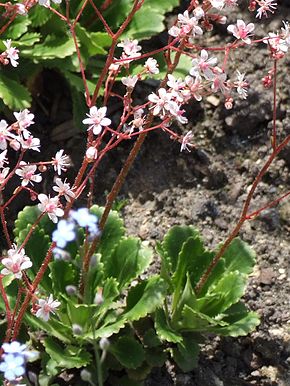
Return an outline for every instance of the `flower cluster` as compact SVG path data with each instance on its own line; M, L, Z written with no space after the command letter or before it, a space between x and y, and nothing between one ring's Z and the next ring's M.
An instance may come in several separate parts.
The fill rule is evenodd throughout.
M24 270L31 267L32 263L29 257L25 255L25 251L22 247L21 251L16 245L13 245L12 248L7 251L7 257L3 258L1 262L5 268L2 269L1 272L2 275L8 275L12 274L16 279L21 279L23 274Z
M6 49L0 56L0 62L5 65L6 65L10 63L13 67L17 67L19 63L18 64L19 54L19 50L16 48L11 46L11 39L7 39L9 40L3 41L3 42L6 48Z
M27 346L16 341L9 343L5 343L1 346L4 353L2 356L2 361L0 364L0 371L4 373L5 379L9 381L15 381L21 378L25 373L25 366L28 359L32 359L36 357L37 353L27 350Z
M50 296L45 299L38 299L38 304L34 306L33 311L34 314L35 312L35 316L47 322L49 320L51 312L53 315L57 309L61 304L59 301L53 299L53 297L50 293Z

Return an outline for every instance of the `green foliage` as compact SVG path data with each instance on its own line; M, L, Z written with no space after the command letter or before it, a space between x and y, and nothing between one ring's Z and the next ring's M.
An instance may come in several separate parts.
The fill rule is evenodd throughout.
M111 211L97 244L90 267L86 275L82 271L82 261L90 243L85 237L83 229L77 230L78 238L68 244L67 251L71 256L71 260L53 260L38 289L40 293L50 294L62 303L56 316L45 322L28 312L25 316L25 321L35 339L39 330L46 332L42 344L43 350L41 354L43 370L39 380L41 384L49 384L65 369L86 368L98 373L101 365L103 374L109 384L115 384L116 380L110 374L111 369L115 374L125 369L127 376L122 375L122 383L127 384L141 384L153 366L163 366L168 356L184 371L190 371L197 365L199 346L207 333L236 337L247 334L258 325L259 320L255 312L249 312L241 301L245 291L248 276L252 271L255 261L255 254L242 240L234 239L199 291L195 289L214 258L215 252L206 250L198 232L192 226L176 226L170 229L156 249L161 257L161 273L146 278L140 279L152 261L152 250L137 238L126 236L123 222L117 211ZM54 226L45 215L35 228L24 249L33 262L33 267L27 272L32 282L48 251ZM15 226L15 240L18 245L22 243L40 215L38 207L26 207L18 216ZM17 290L10 276L3 280L9 299L14 298ZM94 205L90 211L100 218L105 209ZM83 276L85 285L82 293L78 289ZM69 295L66 286L74 286L75 292ZM100 299L95 301L96 293Z
M248 274L252 272L255 261L255 254L244 242L237 238L231 244L210 274L204 285L198 293L194 290L197 284L203 276L216 254L206 250L198 233L192 226L175 226L169 230L162 243L158 245L158 251L162 260L161 276L168 282L171 296L167 299L167 306L156 311L155 322L155 327L158 335L162 341L167 342L172 346L171 353L173 358L183 371L188 371L196 366L198 350L198 342L202 334L213 333L229 336L235 336L246 335L259 324L258 316L253 312L248 312L240 300L245 291Z
M15 111L30 107L33 95L31 95L32 85L36 82L41 71L46 68L54 69L64 76L72 92L74 121L78 125L82 125L80 115L85 113L84 87L80 72L80 68L74 40L69 26L55 14L45 7L36 5L29 10L28 16L18 16L2 35L1 49L6 50L3 41L7 39L12 39L12 46L20 50L19 68L5 68L0 79L0 96L6 106ZM86 74L89 91L92 94L101 70L107 55L112 40L97 17L92 18L94 10L88 3L75 26L75 32L83 66L86 70ZM163 31L165 14L180 4L178 0L164 0L160 1L150 0L145 0L141 10L136 13L123 34L121 38L141 39L147 39ZM104 17L113 31L117 30L127 17L133 6L133 0L122 0L117 2L113 1L103 13ZM70 1L70 13L72 20L79 13L82 2L78 1ZM57 9L65 16L65 6L64 2ZM96 6L100 7L102 2L96 0ZM34 72L37 64L38 71Z
M53 260L38 288L39 294L52 294L53 298L61 301L61 306L57 312L57 318L52 317L47 322L27 312L25 316L25 323L36 335L38 330L45 331L47 335L43 342L43 378L52 380L62 371L66 369L89 367L96 362L96 350L101 352L99 345L100 338L107 338L110 342L106 359L103 364L103 373L112 367L112 359L123 367L133 370L144 366L148 368L146 352L147 348L140 340L133 327L133 323L146 318L162 305L167 293L167 284L158 274L138 283L140 275L147 269L152 260L152 250L137 238L126 236L123 222L118 213L111 211L95 251L94 259L84 280L84 291L69 295L66 289L68 285L78 288L82 277L82 260L86 251L84 233L82 229L77 230L79 237L68 245L67 250L71 255L71 260ZM54 226L47 216L43 216L34 230L24 249L34 264L28 272L31 282L34 279L46 255L51 243L51 236ZM40 213L37 207L26 207L18 216L14 229L15 241L18 246L24 241L32 226L39 217ZM93 205L91 212L100 218L104 209ZM12 281L7 278L3 284L9 289ZM101 300L94 303L96 294L102 294ZM82 333L77 333L76 327Z

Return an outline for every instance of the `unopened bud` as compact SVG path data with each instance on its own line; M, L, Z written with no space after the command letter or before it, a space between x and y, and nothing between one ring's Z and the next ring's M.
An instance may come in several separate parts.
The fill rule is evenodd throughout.
M104 299L102 294L102 290L99 290L96 294L94 298L94 304L99 305L103 303Z
M82 380L86 382L90 382L92 377L90 372L88 370L84 369L80 372L80 376Z
M72 326L72 330L74 335L82 335L83 331L83 328L81 326L77 324L73 324Z
M16 151L18 151L20 148L20 143L16 140L11 140L9 144L12 149Z
M45 172L47 170L47 166L45 165L40 165L39 164L38 169L40 172Z
M110 341L106 338L101 338L99 342L99 346L101 350L106 351L107 351L110 345Z
M72 285L67 285L65 288L66 291L69 296L73 296L77 294L77 287Z
M98 154L97 149L91 146L92 147L89 147L86 151L86 158L88 162L93 162L96 158L97 160Z

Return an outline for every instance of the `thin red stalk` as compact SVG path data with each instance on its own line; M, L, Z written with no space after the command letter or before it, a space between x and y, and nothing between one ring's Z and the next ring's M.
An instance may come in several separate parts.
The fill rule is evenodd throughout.
M91 104L90 92L89 91L85 74L85 72L82 60L80 51L76 37L75 31L73 26L69 20L68 22L75 46L79 63L80 67L81 74L85 90L86 100L87 105L90 106Z
M95 105L101 86L108 72L108 70L113 61L114 53L117 43L118 40L121 35L129 23L132 19L134 15L139 9L143 3L145 1L143 0L139 3L138 0L135 0L134 3L133 7L131 11L119 29L116 33L112 35L112 44L109 50L109 51L106 62L100 75L93 94L89 107Z
M290 191L280 197L270 202L264 206L255 211L252 212L245 217L247 218L245 219L250 220L254 218L260 214L263 211L276 205L284 199L290 195Z
M57 243L53 242L50 247L42 264L32 284L32 288L31 292L27 292L21 307L18 314L17 318L14 324L13 335L13 340L17 338L21 325L24 315L29 305L31 299L34 293L42 279L45 272L51 260L53 248L54 249Z
M21 283L19 283L19 285L16 301L12 316L12 321L14 321L19 307L20 306L21 298L22 295L24 291L22 285L21 287Z
M26 236L23 242L19 248L19 251L24 248L27 243L29 240L36 227L39 223L41 219L45 214L45 212L44 212L40 214L34 223L29 230L29 231Z
M23 186L21 186L17 188L15 192L14 190L14 194L7 200L3 206L3 212L4 210L18 195L23 189ZM1 211L1 207L0 209Z
M102 23L107 33L112 37L114 36L114 34L104 18L102 14L98 9L94 3L93 0L90 0L90 2L96 13L98 17Z
M267 161L256 177L248 194L245 202L243 208L240 218L238 222L226 240L221 248L212 261L210 265L206 271L202 276L195 288L195 292L198 294L207 280L212 271L215 267L222 256L232 241L238 234L245 221L247 220L247 213L253 196L259 183L264 175L267 171L274 160L278 155L286 146L290 140L290 135L288 135L279 146L275 148L269 157Z
M85 0L80 10L75 19L73 23L73 28L75 28L75 26L83 12L89 0Z
M64 21L67 22L67 18L55 9L51 7L49 7L50 11L52 11L54 13Z
M10 237L5 216L4 211L5 210L3 206L2 207L1 205L0 210L1 221L4 233L9 249L12 247L12 243Z
M275 58L274 62L273 81L273 120L272 139L272 144L273 150L275 150L277 142L277 130L276 126L277 106L277 61Z
M1 296L2 296L5 307L7 323L7 331L10 330L11 332L12 324L12 317L11 310L7 296L2 282L3 276L4 275L0 275L0 288Z

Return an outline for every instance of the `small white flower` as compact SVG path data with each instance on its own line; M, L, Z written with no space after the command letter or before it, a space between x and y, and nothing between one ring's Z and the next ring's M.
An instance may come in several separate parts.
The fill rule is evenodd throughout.
M280 35L270 32L267 39L266 37L263 41L265 44L269 44L270 48L277 53L284 55L288 50L288 46L285 40L280 37Z
M75 224L72 222L65 220L60 220L57 225L57 229L53 231L52 236L52 240L57 243L56 244L58 248L65 248L68 242L73 241L76 237L75 228Z
M204 74L204 75L206 79L212 79L214 75L213 74L213 68L217 63L217 58L215 57L209 58L208 52L205 50L201 50L200 57L196 58L192 60L192 64L193 66L190 71L190 75L194 76L195 77L201 75L201 73Z
M87 125L87 124L90 125L88 129L88 131L92 129L94 134L97 135L101 133L103 127L109 126L111 124L111 120L110 119L106 117L107 109L107 107L102 107L98 109L96 106L94 106L90 108L90 110L89 114L85 114L89 117L85 119L82 122Z
M19 175L22 179L21 186L27 186L30 182L32 186L34 182L38 182L37 183L42 181L42 176L39 174L35 174L36 169L37 171L37 166L35 165L30 165L23 161L21 161L20 164L20 168L16 169L15 174Z
M185 89L183 93L185 100L190 99L190 97L194 97L197 101L201 101L202 99L202 93L203 89L202 80L200 76L197 76L194 78L190 76L186 76L185 81L185 83L188 88L189 89Z
M86 158L88 162L92 162L97 159L98 155L97 149L94 147L93 146L89 147L86 151Z
M50 198L50 197L42 193L38 195L38 198L40 202L38 205L39 210L48 214L49 218L55 223L57 223L58 219L57 217L61 217L64 215L64 211L60 208L59 207L59 198L57 197Z
M50 7L50 0L38 0L39 5L45 6L46 7ZM54 2L52 3L59 4L60 4L62 0L51 0Z
M55 171L57 171L57 174L60 175L62 171L66 171L68 166L70 166L70 157L65 154L63 149L60 149L56 154L54 158L52 158L52 164L54 168Z
M259 7L257 10L256 18L260 18L261 20L262 16L268 17L267 16L269 15L266 13L271 12L269 13L274 13L277 7L277 2L274 0L259 0L258 5L259 3Z
M8 128L8 125L6 121L5 120L1 120L0 123L0 150L4 150L7 149L7 141L13 136L10 132Z
M158 91L158 95L154 93L152 93L148 96L148 100L154 104L154 106L150 108L153 109L153 115L157 115L161 112L162 115L165 115L166 111L170 111L171 107L170 102L172 102L172 94L165 89L161 87Z
M3 168L0 172L0 185L2 185L6 178L8 174L10 169L8 168L10 167L5 167L7 168Z
M192 37L196 37L197 35L201 35L203 34L203 30L198 25L198 19L195 17L190 17L188 11L186 11L182 14L178 14L178 20L177 25L170 28L168 32L170 35L175 37L178 36L182 37L187 35L191 35Z
M40 152L40 142L39 138L34 137L30 135L26 138L25 139L20 137L19 140L20 143L23 149L28 149Z
M23 356L10 354L5 354L3 358L4 360L0 365L0 371L4 373L4 376L7 381L14 381L18 378L25 374L25 360Z
M27 109L23 109L25 110L18 112L20 113L15 112L13 113L15 117L20 128L21 129L23 130L35 123L34 122L33 120L34 118L34 114L30 113L31 112ZM24 138L28 138L26 137L28 136L23 133L24 134ZM29 131L28 133L30 134Z
M237 80L234 84L237 89L238 94L239 94L242 99L247 99L247 89L249 85L248 84L244 79L245 75L244 73L240 73L237 69Z
M11 47L11 39L7 39L9 40L3 41L3 42L6 47L5 53L7 57L10 61L10 62L13 67L17 67L19 63L17 61L19 58L19 54L18 56L19 50L14 47Z
M229 25L227 28L228 31L233 34L233 36L237 38L237 39L241 39L243 41L247 44L250 44L251 42L250 36L252 36L251 32L254 31L255 27L253 23L250 23L246 25L244 21L240 19L238 19L236 25Z
M6 154L7 156L7 150L5 150L1 152L0 155L0 165L1 169L3 167L5 163L9 163L7 161Z
M27 10L24 4L20 3L16 3L18 4L15 4L15 7L16 11L18 14L23 16L27 14Z
M47 322L48 321L50 317L50 313L55 314L55 312L57 309L61 304L59 301L55 300L53 300L53 297L50 293L50 295L48 298L44 299L40 299L38 300L38 304L39 308L36 313L36 317L38 317L42 319Z
M225 0L210 0L210 2L212 6L213 7L219 10L223 9L223 8L225 5Z
M138 44L138 40L125 39L125 40L120 43L118 43L117 47L122 47L123 49L124 54L128 57L134 57L139 56L142 54L138 52L143 48L139 45Z
M138 76L137 75L124 77L120 81L129 89L133 89L135 86L138 80Z
M53 186L53 190L58 193L59 196L64 196L67 201L71 201L71 199L75 197L75 195L73 191L71 189L70 184L65 181L67 180L62 181L60 178L56 178L55 182L57 186Z
M2 264L3 264L5 268L1 270L1 274L6 275L13 274L14 278L21 279L22 277L22 271L32 266L32 263L29 257L25 255L25 251L23 248L19 251L20 250L14 244L13 247L7 251L8 257L3 259L2 260Z
M156 60L153 58L148 58L146 61L144 66L147 72L154 75L159 73L159 70L157 60Z
M193 137L192 131L188 131L186 135L183 137L181 146L180 151L181 152L185 150L188 150L186 151L191 152L190 147L193 147L193 144L191 144Z

